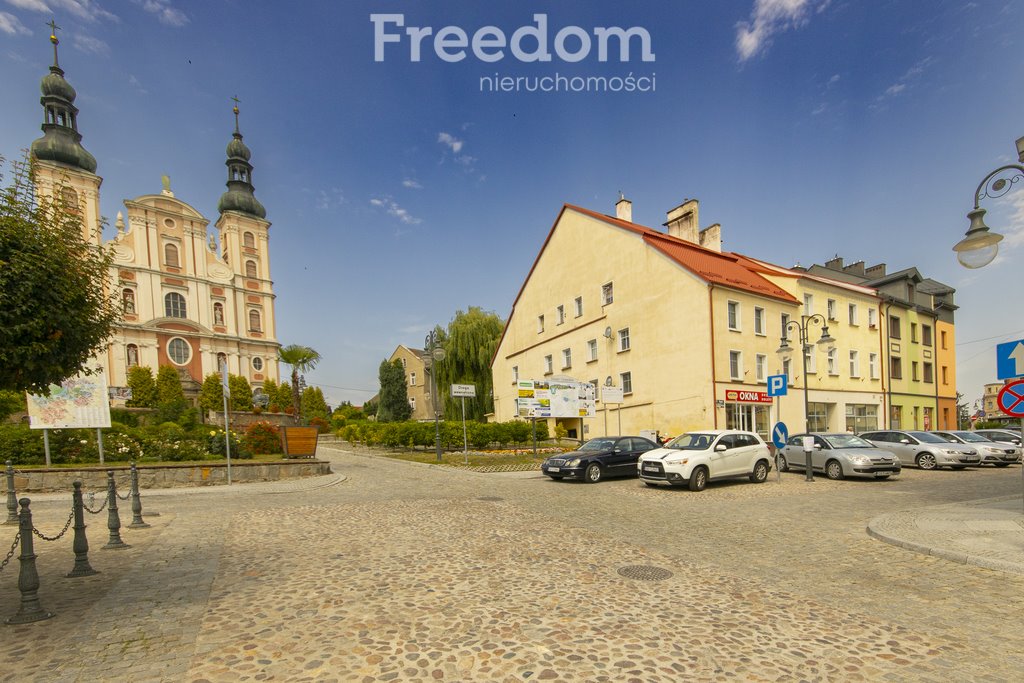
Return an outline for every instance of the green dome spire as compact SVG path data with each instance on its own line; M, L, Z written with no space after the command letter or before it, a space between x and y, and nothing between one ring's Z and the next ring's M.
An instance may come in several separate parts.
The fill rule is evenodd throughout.
M77 94L74 88L65 80L63 70L59 67L57 48L59 41L56 36L56 31L59 27L52 20L50 40L54 47L54 62L49 71L42 79L40 87L42 96L40 102L44 109L43 136L32 143L30 152L37 159L55 162L92 173L97 169L96 159L81 145L82 137L77 128L77 118L78 110L73 104Z
M218 211L223 214L227 211L236 211L254 216L264 220L266 216L266 210L253 194L254 188L251 182L252 166L249 161L251 154L249 149L245 144L239 129L238 120L239 110L237 106L238 98L233 98L237 104L232 108L235 116L235 129L232 140L228 144L226 149L228 173L227 190L221 197L218 206Z

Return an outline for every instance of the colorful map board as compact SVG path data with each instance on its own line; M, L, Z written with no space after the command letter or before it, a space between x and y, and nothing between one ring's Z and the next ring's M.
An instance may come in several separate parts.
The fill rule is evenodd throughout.
M596 416L596 388L591 383L571 381L540 381L525 380L517 382L518 395L517 400L519 416L526 418L569 418L592 417Z
M50 396L27 394L27 401L31 429L93 428L108 428L111 424L108 390L104 376L100 374L92 376L69 378L60 385L50 384Z

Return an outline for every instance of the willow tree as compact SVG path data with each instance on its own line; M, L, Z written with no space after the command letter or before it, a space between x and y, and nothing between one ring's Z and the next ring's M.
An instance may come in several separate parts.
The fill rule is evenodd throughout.
M504 328L504 321L496 314L477 307L470 307L467 312L458 311L446 330L443 343L446 358L435 363L436 371L437 391L444 400L444 414L449 420L461 417L462 399L450 397L450 384L475 384L476 398L465 398L466 419L483 420L486 414L493 412L492 379L490 364Z

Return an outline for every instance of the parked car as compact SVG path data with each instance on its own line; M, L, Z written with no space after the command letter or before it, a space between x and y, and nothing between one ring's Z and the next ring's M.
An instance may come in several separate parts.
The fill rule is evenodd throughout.
M918 431L884 430L863 433L859 435L873 444L896 455L903 464L913 464L922 469L931 470L943 467L948 467L959 470L971 465L975 466L980 464L981 459L976 450L964 444L953 444L930 432Z
M1015 431L1004 429L983 429L972 432L998 443L1007 443L1012 444L1018 447L1022 447L1022 438L1020 433Z
M758 434L736 430L710 430L682 434L661 448L644 453L639 459L638 468L639 477L649 486L664 484L675 486L687 485L691 491L702 491L709 481L747 476L751 482L760 483L765 481L771 468L771 454L767 445Z
M640 436L610 436L591 439L574 451L547 458L542 464L541 469L544 474L556 480L566 478L579 479L586 482L595 483L607 477L636 476L638 456L658 447L654 442Z
M783 471L793 469L806 470L806 455L803 445L803 438L810 435L815 439L811 457L812 471L821 471L830 479L837 480L849 476L886 479L893 475L899 475L902 467L899 458L889 451L875 446L864 439L849 433L814 433L791 436L784 448L777 455L779 469Z
M1006 467L1020 459L1021 453L1021 448L1012 444L995 442L978 433L964 430L957 430L953 431L935 431L934 433L952 443L965 444L976 449L981 457L981 464L990 464L999 467Z

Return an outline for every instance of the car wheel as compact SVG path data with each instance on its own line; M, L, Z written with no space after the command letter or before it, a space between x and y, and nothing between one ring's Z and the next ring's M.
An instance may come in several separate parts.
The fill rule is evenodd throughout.
M558 481L564 478L562 475L547 475L552 479Z
M763 460L759 460L755 465L749 477L750 481L754 483L763 483L768 478L768 466L767 462Z
M601 480L603 473L601 467L596 463L592 463L585 469L584 481L591 483L596 483Z
M995 467L1000 468L1004 468L1009 466L1009 463L997 463L996 462Z
M688 482L689 491L702 491L706 487L708 474L706 467L698 467L694 469Z
M789 466L784 455L779 455L777 458L777 467L780 472L789 472Z
M836 460L829 460L826 464L825 471L827 478L834 480L839 480L843 479L843 470L840 462Z
M937 462L935 456L929 453L919 453L916 459L916 463L921 469L928 470L932 470L937 468Z

